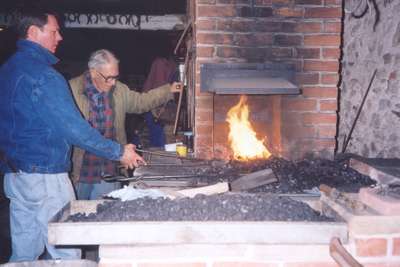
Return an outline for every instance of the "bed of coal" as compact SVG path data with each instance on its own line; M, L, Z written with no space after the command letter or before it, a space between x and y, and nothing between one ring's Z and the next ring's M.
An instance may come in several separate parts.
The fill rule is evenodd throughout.
M234 161L221 163L220 161L210 161L198 167L190 168L193 173L202 174L203 183L206 179L208 184L224 181L231 182L244 174L266 169L272 169L277 178L278 182L258 187L246 192L233 193L231 192L209 196L199 195L193 198L181 198L173 200L165 198L152 199L148 197L123 202L118 200L108 201L98 205L96 213L86 214L78 213L70 216L66 221L88 221L92 222L97 221L332 221L333 219L324 216L303 202L290 198L288 194L303 194L317 188L322 183L344 192L358 192L359 188L375 184L375 181L366 176L362 175L349 167L347 160L332 160L310 158L297 162L293 162L280 158L271 158L267 160L257 160L249 162Z

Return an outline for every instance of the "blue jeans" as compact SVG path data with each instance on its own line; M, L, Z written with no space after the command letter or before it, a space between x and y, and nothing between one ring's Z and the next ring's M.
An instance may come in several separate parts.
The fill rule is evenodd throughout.
M78 182L76 185L77 198L80 200L90 200L101 199L103 195L105 195L113 191L121 188L121 184L118 182L110 183L103 181L100 182L102 183L86 183Z
M157 147L164 147L165 143L165 139L166 139L163 126L160 122L156 122L153 115L151 111L144 113L144 115L145 121L148 127L149 131L150 146Z
M81 253L79 249L65 248L58 248L48 243L48 223L53 216L63 208L66 204L75 199L73 188L67 173L53 174L44 174L19 172L6 174L4 178L4 188L6 196L10 199L10 221L12 245L12 253L10 261L29 261L36 260L43 252L46 247L48 254L54 259L81 259Z

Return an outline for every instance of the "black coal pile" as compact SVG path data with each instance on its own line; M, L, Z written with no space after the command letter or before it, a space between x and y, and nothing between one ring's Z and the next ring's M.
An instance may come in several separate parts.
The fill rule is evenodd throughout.
M218 165L213 168L212 173L218 173L219 178L223 177L223 180L232 181L236 179L241 175L269 168L273 170L279 181L275 183L259 187L250 191L253 192L263 192L284 194L287 193L304 193L304 190L311 190L314 188L318 188L320 184L325 184L344 192L348 192L357 193L361 187L374 185L376 182L369 177L361 174L349 167L348 160L329 160L317 158L309 158L298 162L294 162L279 158L271 158L267 160L257 160L249 162L232 161L222 166ZM208 183L211 183L212 178L210 175Z
M333 221L330 219L321 215L306 204L292 199L288 197L282 197L265 194L238 194L226 193L212 196L198 195L193 198L184 198L175 200L171 200L162 198L152 199L147 197L129 201L109 201L97 206L97 212L87 215L79 213L69 217L67 221L77 222L78 221L84 222L105 221Z
M189 167L189 173L202 176L202 181L211 184L223 181L231 182L242 175L270 168L278 178L278 182L255 188L242 194L227 193L219 195L209 196L200 195L193 198L186 198L171 200L161 198L157 199L145 198L125 202L117 201L111 201L98 206L97 213L86 216L82 214L77 214L71 217L69 221L207 221L211 220L218 221L255 221L272 220L295 221L325 221L330 219L324 217L304 203L296 201L284 195L288 194L307 193L307 190L318 188L320 184L325 184L344 192L358 192L361 187L373 185L375 181L357 172L349 167L347 160L336 160L332 161L323 159L310 158L297 162L288 161L281 158L271 158L267 160L256 160L249 162L242 162L238 161L224 162L218 160L203 162L197 167Z

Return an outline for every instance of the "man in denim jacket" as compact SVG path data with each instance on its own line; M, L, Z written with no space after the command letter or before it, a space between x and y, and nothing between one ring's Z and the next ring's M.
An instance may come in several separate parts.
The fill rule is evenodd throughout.
M67 173L70 169L71 146L76 145L99 156L112 160L119 161L126 167L132 167L145 162L136 152L133 145L121 145L103 137L84 120L75 105L67 81L51 66L59 60L54 56L58 43L62 40L57 19L53 13L37 10L25 10L18 18L15 26L20 38L17 44L17 51L0 69L0 149L5 153L7 160L3 161L1 168L5 174L4 187L6 195L10 200L10 218L12 242L12 255L10 261L36 260L46 248L52 258L74 259L80 257L80 251L76 249L55 248L47 243L47 225L49 220L70 201L75 199L73 188Z

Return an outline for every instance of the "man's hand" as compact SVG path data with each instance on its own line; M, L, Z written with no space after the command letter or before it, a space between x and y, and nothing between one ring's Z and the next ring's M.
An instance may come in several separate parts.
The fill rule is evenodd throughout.
M120 160L120 161L125 168L127 168L134 169L132 168L137 167L140 165L146 165L146 163L144 159L139 155L135 152L135 145L131 144L128 144L124 146L124 152Z
M183 84L180 82L174 82L170 85L170 89L171 93L177 93L181 91L182 91L183 87Z

